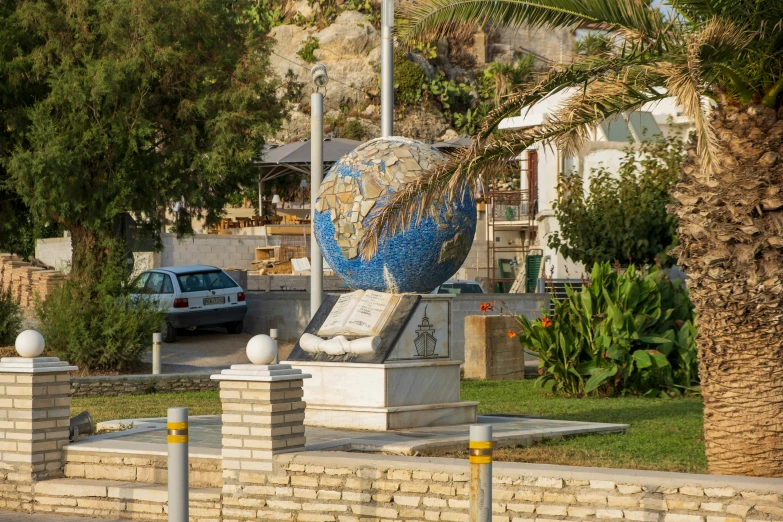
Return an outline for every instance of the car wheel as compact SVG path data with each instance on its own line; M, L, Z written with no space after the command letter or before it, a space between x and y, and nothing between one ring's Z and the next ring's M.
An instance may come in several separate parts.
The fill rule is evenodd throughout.
M227 330L229 334L238 335L242 333L243 331L243 321L239 321L239 322L232 323L227 326Z
M166 321L165 326L163 338L163 341L167 343L174 343L176 340L176 330L171 323L167 322Z

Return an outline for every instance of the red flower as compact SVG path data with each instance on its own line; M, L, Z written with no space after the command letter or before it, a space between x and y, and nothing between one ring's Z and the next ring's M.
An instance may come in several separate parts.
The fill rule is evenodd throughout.
M494 309L494 304L489 302L485 302L480 304L480 309L483 313L485 316L487 313L487 311L493 311Z
M513 338L516 337L517 334L513 331L512 330L508 330L507 334L509 338Z
M547 328L552 325L552 321L547 317L546 316L541 319L541 323L544 328Z

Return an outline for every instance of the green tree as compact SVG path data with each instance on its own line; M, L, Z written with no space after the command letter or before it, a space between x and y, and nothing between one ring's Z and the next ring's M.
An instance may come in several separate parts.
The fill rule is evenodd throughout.
M783 162L779 159L783 140L783 96L783 0L669 0L671 16L666 16L649 0L427 0L408 5L400 17L397 35L403 42L424 40L436 34L444 38L455 29L468 25L555 27L599 26L622 37L623 44L608 54L554 67L536 86L516 92L488 116L472 147L457 153L447 164L421 176L418 182L396 192L387 205L372 217L376 234L366 234L362 255L371 257L379 241L408 227L431 213L435 200L476 187L478 176L538 142L550 142L566 156L575 156L594 126L607 118L673 96L696 127L696 138L683 165L670 210L679 218L678 264L689 274L688 284L699 322L700 373L705 404L705 443L711 473L783 476L783 319L779 305L783 288ZM566 99L542 125L493 139L501 119L524 112L554 92L566 92ZM705 97L714 100L714 108L708 112Z
M642 265L656 260L667 267L673 263L666 252L676 245L677 219L668 213L665 207L673 202L671 191L678 179L683 155L683 143L677 138L662 139L641 144L638 152L631 146L626 152L618 172L612 172L603 165L591 171L586 192L583 178L576 174L561 177L557 190L558 196L553 205L560 230L548 237L548 244L566 257L589 266L597 263L618 261L623 264Z
M265 137L277 129L285 113L275 94L278 83L267 60L271 43L260 25L249 20L249 1L194 0L10 0L3 3L5 32L1 36L4 58L11 61L4 66L0 89L29 93L29 100L15 107L10 152L3 162L8 178L7 185L17 192L39 221L57 223L71 232L73 247L72 273L79 275L83 265L109 256L103 239L111 235L115 215L132 211L153 235L159 232L161 211L173 200L185 201L179 216L200 216L211 222L218 220L225 202L240 186L253 184L256 174L250 161L262 148ZM190 219L180 219L179 233L189 232ZM100 278L100 271L89 271Z

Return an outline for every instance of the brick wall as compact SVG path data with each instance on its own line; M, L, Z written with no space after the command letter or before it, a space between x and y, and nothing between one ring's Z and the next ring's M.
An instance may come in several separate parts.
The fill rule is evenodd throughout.
M71 397L133 395L142 395L154 392L161 393L174 393L218 390L217 382L210 380L210 374L175 374L153 375L130 375L108 376L76 377L71 379Z
M220 235L212 234L198 234L178 239L175 234L163 234L161 238L163 245L160 262L162 266L178 266L194 264L203 264L215 266L222 268L239 267L250 267L251 262L255 259L255 247L265 245L265 239L261 236Z
M764 520L783 520L783 480L648 472L642 471L550 466L495 462L493 482L493 522L512 522L607 519L656 522L734 522ZM234 500L233 512L237 519L251 518L315 522L356 522L367 517L375 519L469 522L468 462L458 460L310 452L276 457L280 472L270 474L246 473L241 477L243 493ZM231 512L224 507L224 522L231 520Z

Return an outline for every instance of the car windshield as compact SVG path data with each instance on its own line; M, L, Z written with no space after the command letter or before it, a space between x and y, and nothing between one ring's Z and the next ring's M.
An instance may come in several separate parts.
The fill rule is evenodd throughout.
M222 271L211 271L209 272L203 272L177 275L177 278L181 287L183 292L192 292L232 288L237 287L236 283Z
M466 283L445 283L439 288L438 293L441 294L454 294L483 293L482 289L478 284Z

